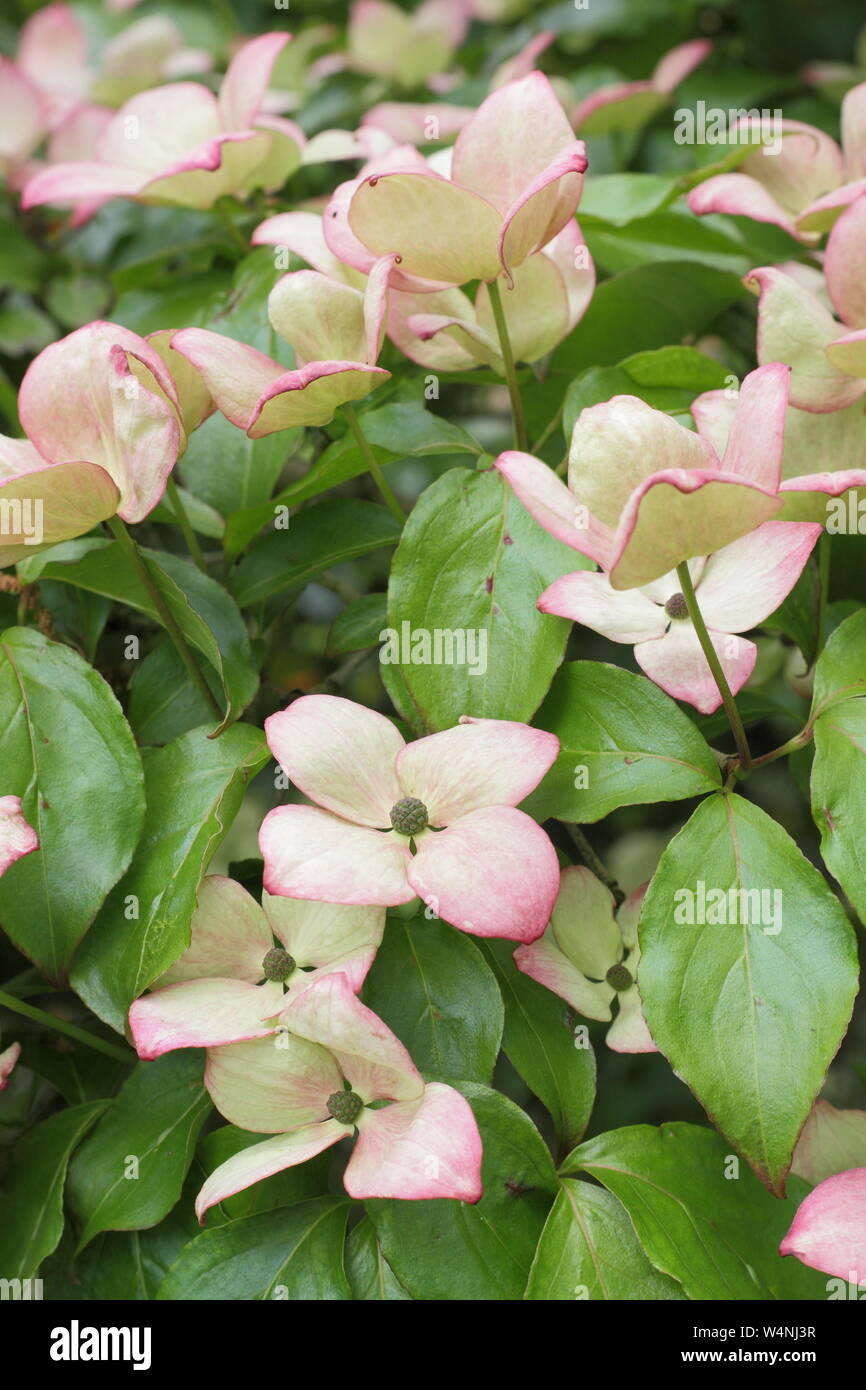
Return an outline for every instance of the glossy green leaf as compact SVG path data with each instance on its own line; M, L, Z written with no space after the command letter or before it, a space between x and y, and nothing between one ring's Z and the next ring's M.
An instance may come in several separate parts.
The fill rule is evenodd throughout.
M386 507L358 499L334 498L306 508L290 517L287 529L273 529L248 550L232 576L231 586L235 599L241 607L255 604L287 589L303 587L319 574L333 566L396 543L400 535L400 524Z
M716 795L705 800L665 850L644 901L639 932L642 952L637 978L650 1033L678 1075L689 1085L715 1123L774 1193L783 1193L793 1147L847 1027L857 986L857 944L844 910L819 873L775 820L739 795Z
M642 1249L625 1208L609 1192L585 1182L565 1178L543 1230L531 1269L524 1298L531 1301L664 1301L685 1299L679 1285L654 1267Z
M235 1220L221 1227L204 1231L186 1246L168 1272L157 1296L160 1300L189 1301L233 1300L342 1301L352 1297L343 1264L343 1242L349 1204L344 1198L324 1197L275 1211Z
M646 678L604 663L580 662L566 664L556 676L548 696L533 723L557 735L561 750L550 772L522 806L540 820L553 816L577 823L595 822L621 806L682 799L713 791L722 785L718 762L691 720L680 710L672 699Z
M36 1275L41 1263L57 1246L64 1228L63 1194L70 1157L105 1108L107 1102L100 1100L66 1108L33 1127L17 1144L11 1166L5 1175L3 1198L4 1216L0 1226L0 1267L3 1279L29 1279Z
M457 467L439 478L420 498L406 524L393 563L389 588L389 623L398 660L389 659L388 643L381 652L382 663L390 665L407 693L403 715L423 733L453 726L462 715L530 721L547 690L563 655L570 625L564 620L539 613L536 599L554 579L591 563L546 533L534 522L496 471L474 472Z
M483 947L495 970L505 1007L503 1049L515 1069L549 1112L553 1120L561 1152L565 1152L580 1140L589 1122L595 1098L596 1066L594 1053L587 1039L575 1030L575 1017L563 1001L518 969L514 963L514 942L487 940Z
M821 834L821 853L825 863L845 892L862 922L866 919L866 868L862 852L863 809L866 796L866 613L859 611L835 629L817 663L812 713L815 749L811 781L812 815Z
M268 752L261 732L241 723L227 730L218 740L208 739L206 727L194 730L162 748L144 751L147 810L139 847L131 868L109 897L73 967L73 987L98 1016L122 1032L129 1006L187 947L198 886L210 859L234 819L250 779L267 762Z
M450 1081L461 1078L490 1084L502 1037L503 1007L497 984L476 943L469 937L437 919L427 920L423 913L410 922L390 916L383 940L364 985L364 1000L403 1041L418 1068L429 1080Z
M70 648L51 641L33 629L11 628L0 637L0 761L3 793L20 795L24 815L39 836L40 848L16 862L0 879L0 921L12 940L52 981L64 980L73 952L110 892L129 864L141 831L144 809L143 773L139 754L117 699L104 679Z
M202 1083L204 1056L198 1048L167 1053L155 1061L138 1063L122 1090L73 1159L68 1182L69 1202L81 1225L79 1248L83 1248L99 1231L137 1229L153 1227L167 1215L178 1199L192 1159L198 1134L212 1106Z
M684 1123L674 1123L655 1128L647 1125L627 1126L589 1140L571 1154L561 1170L565 1174L588 1173L612 1192L627 1210L644 1251L658 1270L678 1282L688 1299L725 1301L825 1299L827 1276L778 1255L778 1247L809 1187L799 1179L792 1179L790 1196L783 1201L770 1195L749 1169L734 1156L724 1138L711 1130Z
M410 1296L403 1288L385 1259L370 1218L365 1216L351 1231L347 1240L345 1255L346 1271L354 1300L364 1301L411 1301Z
M380 635L387 625L387 596L383 594L369 594L352 601L333 621L328 639L328 650L337 653L345 653L359 651L379 644Z

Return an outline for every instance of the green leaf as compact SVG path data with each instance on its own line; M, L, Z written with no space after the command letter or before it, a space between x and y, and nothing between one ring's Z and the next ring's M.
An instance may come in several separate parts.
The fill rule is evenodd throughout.
M189 943L189 929L199 883L213 854L230 827L251 778L269 757L262 733L248 725L237 724L216 740L208 739L206 728L193 729L164 748L144 751L147 810L139 847L129 872L113 891L76 959L72 975L73 987L99 1017L122 1032L129 1006L180 955Z
M383 594L369 594L354 600L334 619L328 637L327 648L330 653L349 653L378 645L381 633L387 625L387 596Z
M642 954L637 978L650 1033L678 1075L687 1083L718 1126L773 1192L783 1195L793 1147L847 1027L857 985L856 941L844 911L824 880L778 823L743 797L718 794L705 800L664 852L644 901L639 932Z
M221 540L225 531L225 521L216 509L184 487L178 486L177 490L193 531L212 539ZM149 520L172 525L179 528L178 518L168 497L166 495L149 514ZM198 438L197 431L193 438Z
M212 718L212 711L191 679L171 640L166 635L158 641L151 652L136 663L129 687L128 719L140 745L167 743L194 728L207 724ZM215 676L208 684L216 685Z
M862 852L862 824L866 784L866 610L847 618L832 634L816 665L813 707L815 753L811 781L812 815L821 835L821 854L828 868L840 884L862 922L866 920L866 867Z
M186 560L167 552L142 549L156 584L188 642L206 657L219 677L226 704L226 722L238 717L252 700L258 686L248 635L242 618L234 602L222 586ZM161 617L127 553L115 542L92 540L67 542L23 563L18 570L27 583L43 577L75 585L123 603L159 622Z
M144 811L143 774L139 753L117 700L105 680L70 648L53 642L33 629L11 628L0 637L0 759L3 793L20 795L24 815L39 836L40 849L20 859L0 879L0 920L11 939L51 981L62 982L74 951L108 895L129 864L141 830Z
M520 1300L540 1232L557 1185L549 1153L528 1116L504 1096L480 1086L468 1084L458 1087L471 1103L483 1141L483 1196L475 1206L446 1199L423 1201L371 1200L365 1203L387 1261L412 1299L437 1301Z
M284 530L274 529L249 549L232 576L231 588L237 602L242 608L261 601L288 588L301 588L323 571L346 561L396 543L400 535L400 524L386 508L363 500L334 498L304 509L290 518L290 525Z
M416 403L393 403L365 413L360 421L364 435L371 444L386 450L393 457L419 457L455 453L481 454L483 450L466 430Z
M346 1245L345 1257L347 1274L353 1299L364 1301L411 1301L411 1297L402 1287L385 1259L377 1239L375 1229L369 1218L365 1216L350 1232Z
M469 937L437 919L428 920L422 915L410 922L391 916L375 960L365 982L363 996L368 1006L386 1022L407 1048L415 1064L428 1080L451 1081L461 1078L490 1084L503 1030L503 1007L497 984L478 947Z
M797 582L782 603L760 626L764 628L781 632L790 638L802 652L807 670L814 664L817 652L818 638L818 622L820 606L820 586L817 567L810 559Z
M515 1069L552 1116L561 1151L566 1151L580 1140L590 1120L595 1098L596 1064L591 1045L580 1046L573 1025L573 1016L563 1001L519 970L513 962L514 942L486 940L482 946L496 973L505 1007L503 1049Z
M0 1226L0 1269L6 1279L27 1279L35 1276L42 1261L55 1250L63 1232L63 1191L70 1157L91 1126L104 1110L107 1102L100 1100L65 1109L38 1124L19 1140L4 1180L4 1218Z
M267 503L287 460L297 448L303 436L302 429L281 431L254 441L220 414L215 413L192 435L180 465L182 476L195 497L225 517L238 510Z
M678 194L678 180L665 175L649 173L616 173L598 175L588 180L580 204L581 224L591 225L590 219L598 219L616 226L624 226L637 218L644 218L672 200Z
M234 1300L343 1301L352 1297L343 1266L343 1242L349 1204L344 1198L326 1197L233 1221L223 1226L204 1231L186 1246L168 1272L157 1296L160 1300L189 1301Z
M200 1050L188 1049L166 1054L155 1061L138 1063L117 1097L73 1159L69 1172L68 1193L70 1205L82 1225L79 1250L103 1230L136 1230L152 1227L162 1220L177 1202L194 1153L198 1133L210 1110L211 1102L202 1084L204 1059Z
M408 720L424 733L453 726L462 715L529 721L546 693L564 651L570 625L565 620L541 614L536 607L537 598L554 579L592 563L542 530L522 507L497 471L475 472L457 467L443 475L423 493L407 522L393 562L389 587L389 623L395 638L382 649L382 662L391 666L406 690ZM398 660L389 659L389 646L395 646ZM426 640L429 652L414 644ZM441 652L434 646L438 630ZM427 664L414 664L420 655Z
M658 264L645 264L618 274L598 287L579 328L553 354L552 368L575 372L591 366L612 365L631 353L681 342L689 334L701 334L720 313L748 293L734 274L684 261L668 261Z
M679 709L673 700L646 678L611 665L593 662L567 663L556 676L551 689L534 722L539 727L554 733L560 740L560 754L547 775L522 806L539 820L555 817L577 823L595 822L620 806L680 800L718 789L722 782L716 758L690 719Z
M675 414L685 414L699 393L724 386L727 378L726 370L721 364L690 347L676 346L633 354L614 367L589 368L572 382L566 392L563 409L563 428L566 440L570 440L575 422L583 409L608 400L618 394L635 395L656 409Z
M558 1196L546 1222L532 1265L524 1298L533 1301L571 1301L575 1300L648 1301L681 1300L685 1297L677 1283L655 1269L642 1249L624 1207L609 1192L585 1182L563 1178Z
M328 1190L328 1176L332 1155L327 1151L300 1165L288 1168L225 1199L208 1213L209 1227L216 1226L219 1213L227 1220L244 1218L326 1194ZM262 1142L263 1134L244 1131L232 1125L225 1125L202 1136L197 1154L204 1173L211 1173L224 1162L246 1148Z
M743 1168L722 1137L711 1130L684 1123L672 1123L656 1128L646 1125L629 1126L592 1138L571 1154L561 1170L565 1175L586 1171L612 1192L626 1207L644 1251L658 1270L679 1282L688 1299L734 1301L787 1299L816 1301L826 1297L826 1276L778 1254L778 1247L809 1187L794 1177L790 1196L783 1201L771 1196L749 1169Z

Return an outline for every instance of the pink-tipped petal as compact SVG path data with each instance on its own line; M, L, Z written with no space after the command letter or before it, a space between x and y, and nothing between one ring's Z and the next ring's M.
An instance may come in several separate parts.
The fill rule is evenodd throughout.
M365 179L352 197L348 215L349 228L374 258L397 253L401 271L424 279L458 285L472 279L494 279L499 272L498 243L502 217L489 201L472 191L428 172L388 173Z
M427 808L429 824L438 827L447 825L458 818L487 806L515 806L535 788L552 765L559 751L559 740L553 735L517 722L488 719L464 718L457 726L416 741L404 747L397 758L396 768L402 795L419 798Z
M475 108L433 103L412 103L384 102L369 109L361 118L362 128L372 128L384 132L398 144L423 144L428 138L428 131L436 130L438 139L449 140L456 136L475 114Z
M710 714L720 707L723 700L690 620L676 620L663 638L635 645L634 656L646 674L667 693L694 706L701 714ZM751 641L709 629L709 635L733 695L738 692L753 672L758 650Z
M471 934L530 941L544 932L559 886L558 856L544 831L526 813L510 807L487 807L462 816L442 831L428 831L417 840L417 853L408 865L408 879L417 894L444 920Z
M780 481L786 411L788 404L790 370L780 362L758 367L745 377L740 388L735 412L721 463L722 470L748 480L768 492L776 491Z
M260 987L239 980L226 978L196 978L162 988L135 1001L129 1011L129 1024L136 1049L141 1060L152 1060L172 1050L191 1047L215 1047L268 1036L275 1028L264 1020L274 1017L282 1008L283 994L280 984L267 982Z
M277 1133L328 1118L327 1097L343 1089L343 1080L335 1060L327 1050L281 1027L273 1035L210 1048L207 1057L204 1082L217 1108L231 1123L256 1133Z
M272 326L295 350L299 364L332 360L366 361L367 344L364 319L364 297L361 291L313 270L301 270L284 275L274 287L268 299L268 315Z
M518 947L514 954L514 962L519 970L564 1000L581 1016L605 1022L612 1018L610 1006L616 992L603 980L590 980L569 959L557 944L553 930L549 928L542 937L531 943ZM615 963L613 957L609 964Z
M516 451L506 451L495 460L495 466L504 476L521 503L544 529L561 541L603 565L611 558L613 536L611 530L581 505L573 494L548 465L528 454Z
M14 1042L0 1053L0 1091L5 1090L9 1083L9 1079L20 1056L21 1046L19 1042Z
M713 46L711 41L699 39L689 41L677 46L664 55L653 70L652 81L657 90L671 95L676 87L707 58Z
M196 1199L195 1209L200 1224L204 1224L205 1214L210 1207L264 1179L288 1168L305 1162L341 1140L352 1131L334 1120L328 1120L322 1123L308 1125L243 1149L217 1168L206 1181Z
M539 611L558 615L579 622L613 641L632 644L662 636L668 622L662 606L650 600L643 591L636 589L621 591L613 590L605 574L582 571L564 576L547 588L538 600Z
M816 1187L800 1206L791 1227L779 1247L780 1255L794 1255L806 1265L842 1279L856 1286L866 1282L866 1167L860 1167L830 1177Z
M221 84L218 100L223 126L227 132L249 129L260 110L270 79L273 66L278 56L290 39L291 35L284 33L271 33L261 35L244 44L233 57Z
M866 233L866 197L860 197L843 213L833 228L827 242L824 267L828 293L835 309L844 322L856 328L866 327L866 293L862 281L862 254L863 240Z
M115 482L103 468L86 462L48 464L28 442L0 438L0 498L6 506L7 523L0 541L0 568L14 564L49 546L84 534L117 512L120 494ZM19 456L17 469L7 472L5 467L13 445L20 445L22 454L29 450L28 460L33 466L23 470Z
M866 83L860 82L843 96L841 111L842 135L846 180L851 181L866 177Z
M315 984L294 999L284 1011L280 1019L291 1033L325 1049L334 1057L351 1088L366 1103L380 1098L400 1101L415 1100L423 1094L424 1084L405 1047L378 1017L356 997L346 976L336 973L320 977Z
M603 981L609 968L620 960L622 955L622 935L615 916L615 901L610 890L585 866L574 866L562 870L558 896L551 916L551 930L555 943L574 967L590 980Z
M416 894L406 878L410 854L407 841L393 832L386 833L347 821L315 807L293 805L275 808L266 816L260 831L259 842L265 862L265 886L270 893L298 898L309 898L335 903L391 906L411 901Z
M343 263L329 248L324 237L322 216L313 212L298 211L280 214L267 219L256 228L251 239L253 245L272 245L283 246L306 261L309 266L334 280L339 280L363 290L365 282L362 273Z
M637 986L631 988L618 994L618 1013L606 1035L606 1045L615 1052L633 1054L656 1052L658 1049L652 1038L643 1015L641 1002Z
M42 140L47 127L47 115L46 104L40 91L19 67L8 59L0 57L0 159L16 162L25 160Z
M790 403L798 408L820 411L827 411L843 408L863 393L863 388L832 365L825 350L839 335L839 325L822 303L793 277L773 266L752 270L743 282L759 296L757 347L759 361L763 364L785 363L791 368ZM755 458L760 458L760 444L751 428L745 438L751 441Z
M783 208L766 188L754 178L742 172L732 172L711 177L690 191L687 197L688 207L698 216L720 213L747 217L752 220L776 225L800 241L806 239L798 228L794 217Z
M770 521L709 557L698 587L698 598L703 617L708 626L724 633L739 633L757 626L779 607L796 583L823 529L820 525Z
M325 808L358 824L381 828L390 826L390 810L402 794L395 768L396 759L406 745L391 720L373 710L344 698L327 695L303 696L264 723L270 749L293 783L309 798Z
M365 1110L360 1118L358 1138L343 1179L348 1194L356 1199L389 1198L412 1200L447 1198L473 1203L482 1197L481 1165L482 1145L475 1118L467 1101L450 1086L430 1082L419 1100L402 1102L377 1110Z
M21 808L21 799L13 794L0 797L0 876L19 859L39 849L39 840L36 833L23 816Z
M172 334L171 348L186 358L197 370L218 408L233 424L242 429L248 428L264 392L284 375L285 369L257 350L224 335L198 328L188 328Z
M583 175L588 165L583 141L575 141L551 165L523 190L518 198L505 212L499 238L498 248L501 265L507 277L533 252L541 249L561 231L573 217L579 203L583 187Z

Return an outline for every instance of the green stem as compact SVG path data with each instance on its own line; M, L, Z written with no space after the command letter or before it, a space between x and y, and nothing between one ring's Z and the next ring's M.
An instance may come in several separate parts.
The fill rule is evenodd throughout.
M690 617L699 641L718 688L736 743L741 771L746 774L752 766L751 753L742 720L715 649L710 638L699 607L687 562L677 565L677 574Z
M824 643L824 630L826 619L826 611L829 594L831 555L831 542L830 537L825 529L820 538L818 544L819 590L819 597L817 627L816 657L821 653Z
M584 863L594 874L610 891L618 908L627 897L617 881L607 869L603 862L593 849L582 830L576 823L564 823L565 827Z
M129 1049L116 1046L52 1014L42 1010L0 990L0 1005L16 1013L88 1046L104 1055L128 1065L135 1061L135 1054Z
M108 527L131 561L155 607L162 623L169 635L191 679L218 720L222 722L223 712L216 698L208 685L184 636L155 581L143 554L121 519L116 516L108 519Z
M203 573L207 574L207 570L199 543L189 519L187 511L180 492L173 478L169 477L167 481L167 492L171 505L189 551L196 565Z
M528 451L528 441L522 403L514 359L498 282L494 280L487 283L487 287L498 335L512 411L515 448Z
M538 456L541 449L550 437L561 421L563 416L563 407L562 404L536 441L532 444L531 451L532 454Z
M796 735L779 747L754 759L751 764L752 769L766 765L799 750L808 744L813 736L813 726L810 722Z
M350 429L366 462L368 469L389 509L402 526L405 521L405 513L386 479L369 443L364 434L351 404L345 403L342 408Z

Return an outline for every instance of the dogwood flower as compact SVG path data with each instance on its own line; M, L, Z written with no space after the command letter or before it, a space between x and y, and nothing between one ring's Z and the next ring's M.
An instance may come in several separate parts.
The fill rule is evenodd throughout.
M372 260L388 254L398 254L402 273L442 284L459 285L473 279L492 280L504 271L507 276L531 254L545 246L574 215L582 190L586 157L547 78L538 72L496 90L484 101L456 138L449 178L435 171L412 149L418 165L367 172L337 189L325 212L326 236L333 251L354 268L367 271Z
M464 717L457 726L407 744L392 723L381 714L339 697L311 694L265 721L270 750L299 790L316 805L287 805L271 810L261 826L260 843L265 863L265 885L270 893L348 903L396 905L421 897L436 913L459 929L479 935L531 940L544 930L556 894L559 874L555 851L545 832L516 806L533 790L555 760L560 745L555 736L515 722Z
M203 409L200 384L177 382L154 343L116 324L96 321L81 328L43 350L28 367L19 392L19 414L27 439L0 438L0 493L13 524L0 543L0 566L11 564L41 548L85 533L100 521L117 513L124 521L139 522L156 506L164 491L167 478L186 442L187 426L198 423Z
M92 73L88 60L88 35L71 6L56 2L37 10L22 26L16 57L16 66L40 94L45 106L47 125L51 128L88 96Z
M375 365L384 335L389 275L394 258L386 257L373 268L363 290L313 270L291 272L279 280L269 295L268 312L272 327L294 347L298 368L289 370L254 348L209 330L189 328L173 334L171 346L195 367L217 406L228 419L253 439L297 425L321 425L329 422L338 406L361 399L391 375Z
M19 859L39 848L39 838L22 814L21 799L13 794L0 797L0 877Z
M835 1276L856 1286L866 1283L866 1167L859 1167L838 1173L819 1183L801 1204L790 1228L780 1245L779 1252L782 1256L794 1255L805 1265Z
M514 272L512 286L502 285L502 303L515 361L534 362L547 354L572 331L588 307L595 286L595 271L576 222L572 220L540 251L527 258ZM487 284L479 285L474 304L462 290L453 288L425 294L396 292L390 296L387 336L412 360L435 370L462 371L484 363L504 377L505 370Z
M705 715L716 711L722 698L692 623L675 571L646 586L625 591L614 590L605 574L584 571L564 576L552 584L537 601L539 610L572 619L616 642L634 644L635 658L648 677L675 698L687 701ZM732 692L736 693L751 676L758 650L750 640L731 636L755 628L777 608L795 584L823 528L818 524L770 522L709 556L692 561L689 566L701 613Z
M777 133L782 135L782 151L774 153L769 146L748 154L736 171L713 176L690 191L687 202L695 214L723 213L745 216L753 220L775 224L805 244L815 244L845 208L866 190L866 83L862 83L847 93L842 102L842 149L820 129L798 121L784 120L777 123ZM744 144L743 137L753 131L756 140L760 138L760 122L748 116L736 122L729 136L733 144Z
M515 950L514 961L520 970L565 1000L580 1015L605 1022L613 1018L611 1004L618 999L618 1012L605 1040L613 1051L634 1053L657 1051L642 1015L639 993L635 981L640 955L637 930L646 884L629 895L617 910L610 890L585 867L579 866L562 870L559 893L543 936Z
M776 364L759 368L746 377L739 393L732 427L722 458L708 441L637 398L623 395L582 411L571 437L568 487L543 462L517 450L503 453L495 462L527 509L549 533L596 561L606 572L614 590L639 588L654 582L684 561L718 550L754 529L776 513L789 368Z
M265 1037L277 1031L276 1017L290 1000L324 974L339 970L354 990L359 990L381 942L385 921L384 908L351 907L272 896L264 891L261 906L239 883L217 875L205 877L199 889L196 910L192 918L190 945L176 963L156 981L150 993L134 1002L129 1011L130 1030L140 1058L148 1061L180 1047L214 1048L252 1038Z
M357 1140L342 1181L353 1198L393 1197L414 1200L445 1197L475 1203L481 1196L481 1141L471 1108L457 1090L440 1083L425 1084L401 1042L354 994L346 977L337 973L322 977L291 1002L280 1017L285 1031L280 1037L239 1043L217 1051L206 1084L217 1107L231 1123L276 1136L239 1152L210 1175L197 1197L195 1210L201 1222L209 1207L269 1176L303 1162L356 1132ZM374 1109L370 1105L382 1099L393 1103Z
M677 46L662 57L648 80L602 86L578 103L572 117L572 124L583 135L605 134L614 131L639 129L670 102L675 90L689 74L705 60L713 46L709 40L693 40Z
M409 13L386 0L356 0L350 10L347 34L348 64L357 71L391 80L405 87L416 87L445 68L464 39L470 18L467 0L426 0Z
M96 162L70 162L45 168L26 184L21 201L25 209L42 204L72 205L121 196L139 201L206 209L225 194L243 195L255 188L278 188L299 165L304 137L295 126L279 117L262 114L262 104L275 58L290 37L285 34L267 34L251 40L235 55L223 79L218 98L199 83L179 82L138 94L124 104L99 138Z

